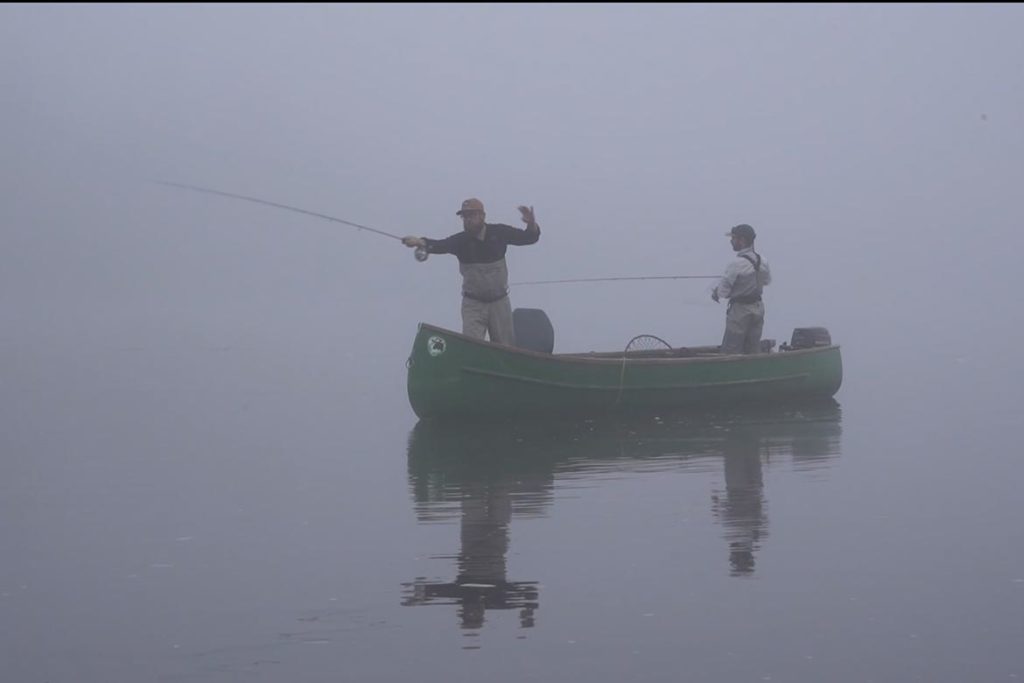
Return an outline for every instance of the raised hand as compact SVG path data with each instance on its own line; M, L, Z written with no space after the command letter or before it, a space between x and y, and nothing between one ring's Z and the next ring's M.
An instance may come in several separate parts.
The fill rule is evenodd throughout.
M528 227L536 224L535 216L533 207L519 206L518 208L521 214L523 222L525 222Z

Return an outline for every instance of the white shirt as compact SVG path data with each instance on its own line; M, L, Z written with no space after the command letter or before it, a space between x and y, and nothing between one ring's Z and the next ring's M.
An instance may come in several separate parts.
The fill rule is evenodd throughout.
M758 274L752 263L742 256L748 255L756 261L758 256L750 246L736 253L737 258L729 264L716 289L719 298L730 298L739 296L760 295L762 288L771 283L771 275L768 262L762 257Z

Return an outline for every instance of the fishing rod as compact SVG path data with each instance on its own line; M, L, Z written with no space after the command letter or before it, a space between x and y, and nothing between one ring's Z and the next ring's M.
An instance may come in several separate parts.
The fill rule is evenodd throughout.
M346 225L401 241L403 237L377 229L328 215L307 210L292 206L243 195L237 194L196 186L172 182L156 180L157 184L191 190L199 192L223 196L248 201L308 215L328 220ZM422 247L417 247L415 251L415 258L421 262L427 260L428 252Z
M648 276L626 277L591 278L556 280L535 281L512 283L510 284L516 286L546 284L573 283L586 282L616 281L631 280L665 280L688 279L717 279L721 276L705 275L678 275L674 276Z
M401 241L402 237L394 234L332 216L254 197L207 188L174 182L155 180L157 184L243 200L312 216L339 223ZM633 280L695 279L715 279L720 276L690 275L680 275L678 276L653 276L631 277L593 278L537 281L510 283L515 286L526 285L553 284L587 282ZM422 262L427 260L429 254L424 247L416 247L414 254L416 260Z

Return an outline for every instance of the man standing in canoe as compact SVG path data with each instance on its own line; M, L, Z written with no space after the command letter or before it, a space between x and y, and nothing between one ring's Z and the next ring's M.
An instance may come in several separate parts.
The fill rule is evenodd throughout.
M532 207L520 206L519 210L527 226L525 230L498 223L485 223L484 205L478 198L465 199L456 215L463 219L463 231L440 240L408 236L401 241L408 247L421 247L431 254L454 254L458 259L463 280L462 291L462 308L463 334L482 339L487 334L492 342L511 346L515 344L512 310L508 295L508 273L505 258L507 245L529 245L538 241L541 232Z
M731 244L737 258L728 265L724 274L711 296L716 303L721 298L728 299L726 327L721 348L722 354L751 354L759 352L765 312L762 296L763 287L771 283L771 275L768 263L752 249L757 234L750 225L742 224L734 227L726 235L731 238Z

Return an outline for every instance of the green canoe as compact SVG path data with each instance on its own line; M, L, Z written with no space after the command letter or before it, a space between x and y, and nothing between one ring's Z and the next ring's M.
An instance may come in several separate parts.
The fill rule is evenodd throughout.
M554 417L648 412L731 404L794 402L832 397L839 389L843 375L839 346L830 344L795 350L783 345L784 350L748 355L721 355L715 346L610 352L548 353L491 343L421 322L409 359L407 383L410 405L420 419L444 419L470 417L504 418L531 415Z

